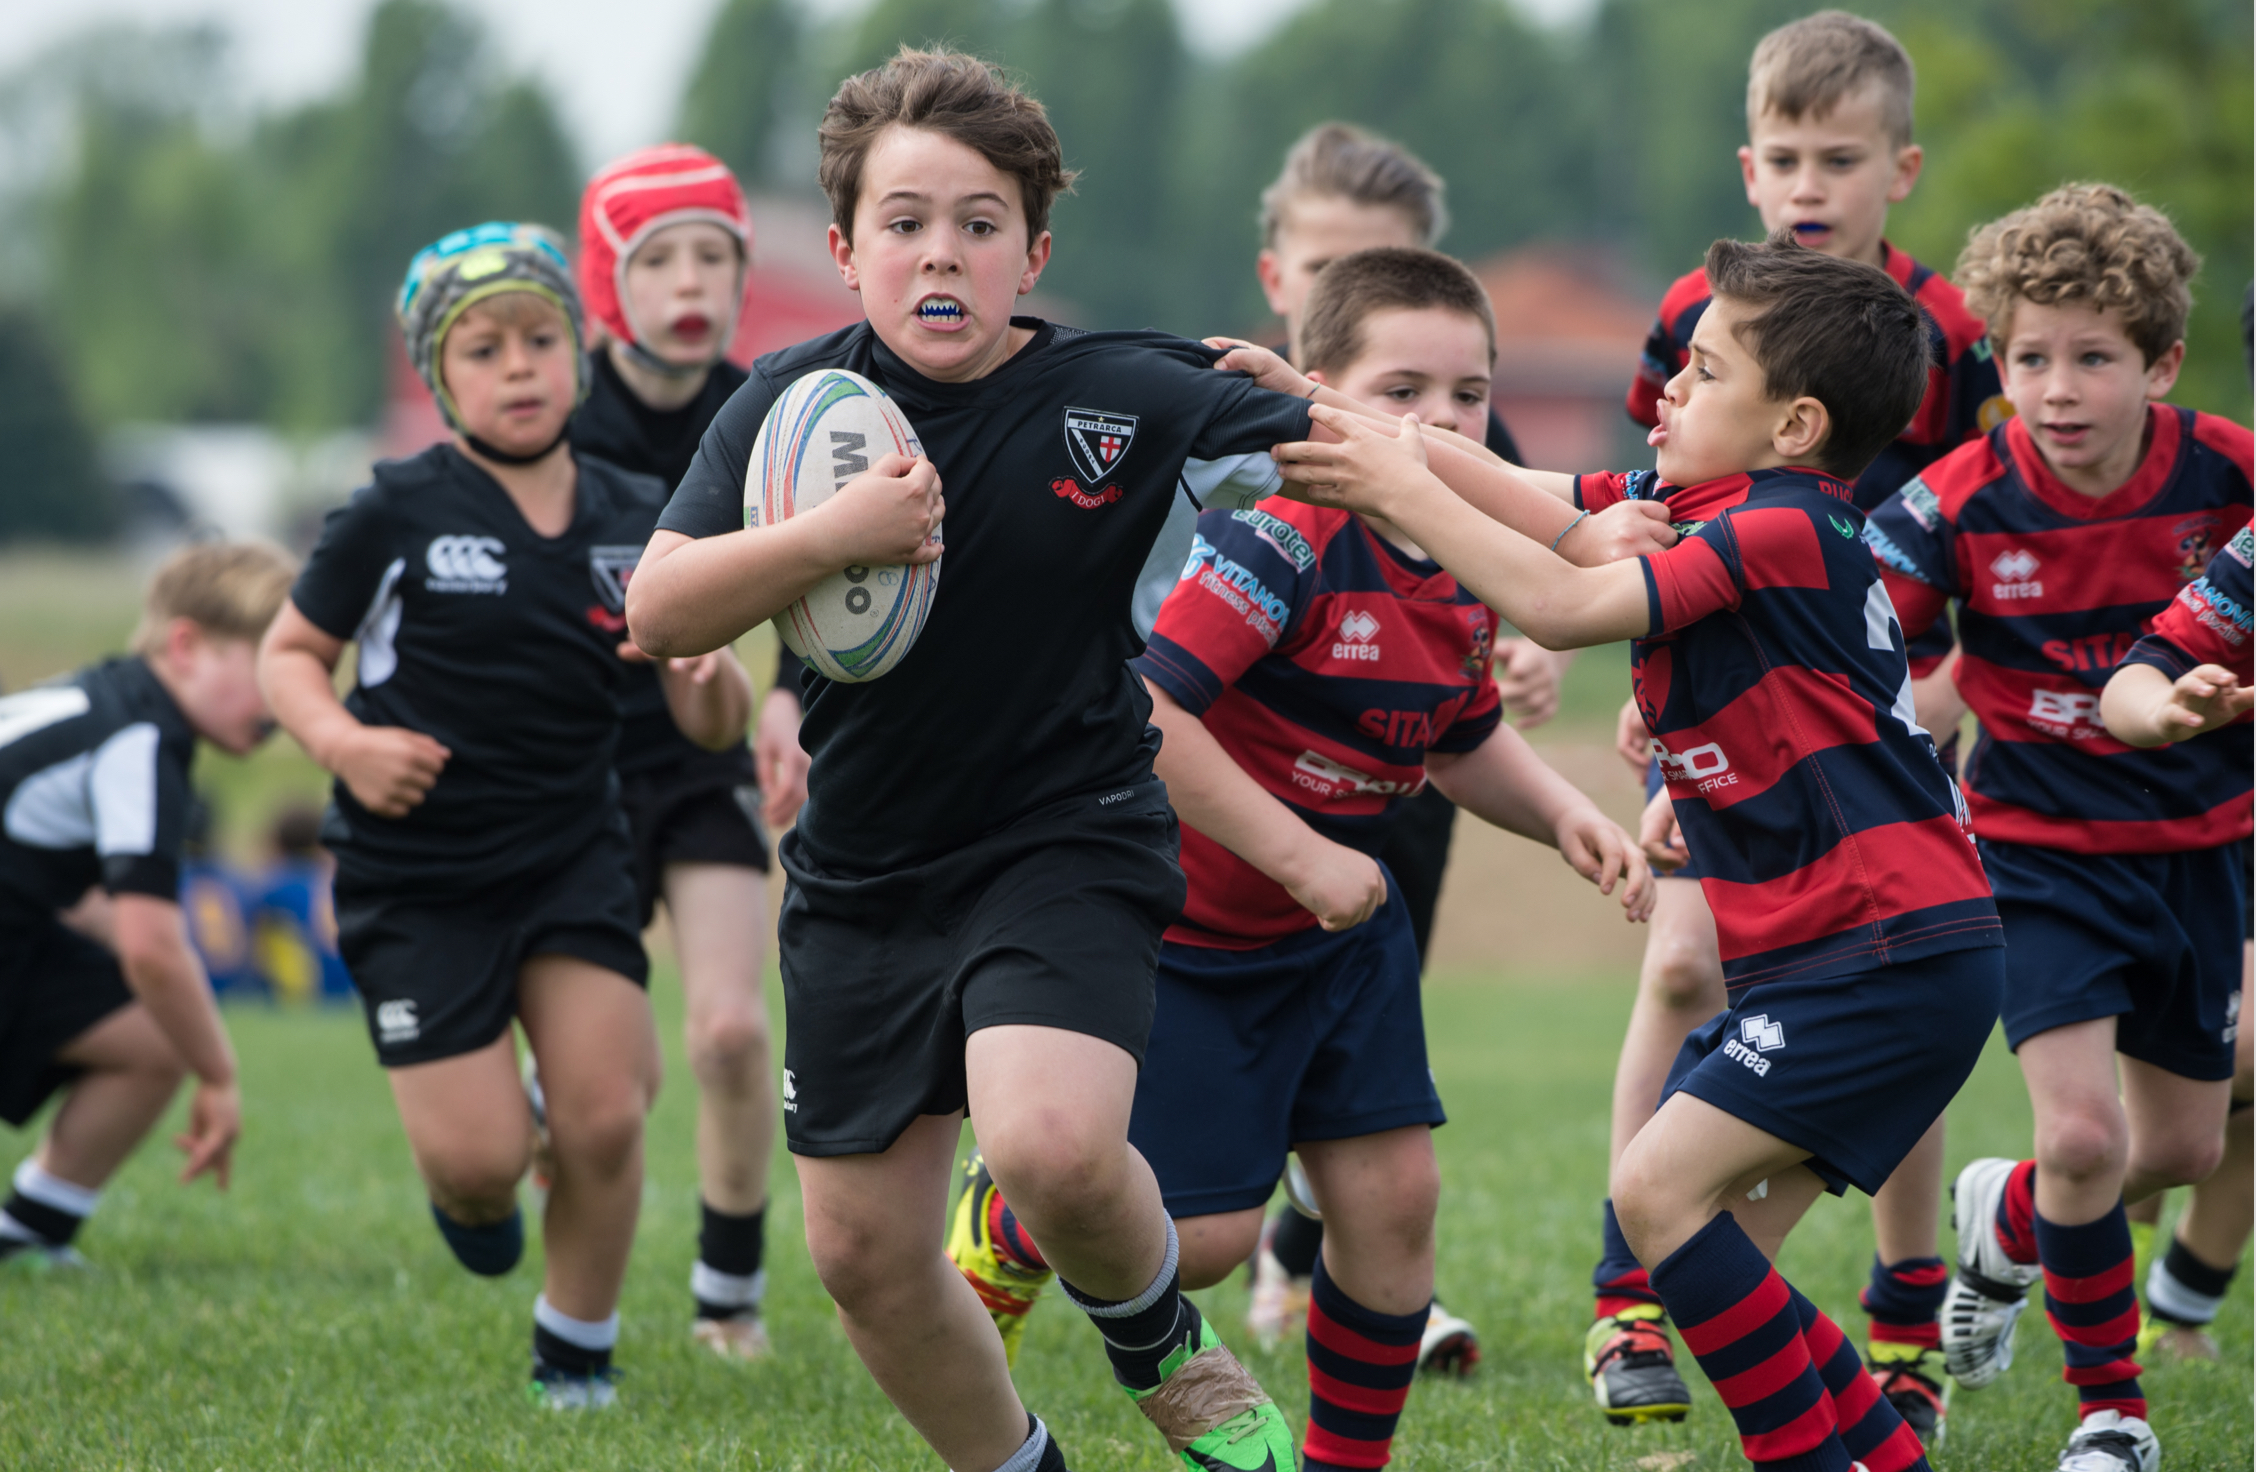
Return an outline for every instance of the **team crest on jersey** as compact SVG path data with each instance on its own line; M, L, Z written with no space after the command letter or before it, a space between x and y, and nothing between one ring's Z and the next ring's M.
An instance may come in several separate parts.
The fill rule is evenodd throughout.
M597 595L606 609L615 614L623 613L626 588L643 550L639 545L608 545L589 548L589 562L592 579Z
M1471 646L1462 663L1463 673L1469 678L1478 679L1487 671L1494 658L1494 631L1483 610L1475 613L1471 634Z
M1986 434L2001 424L2014 417L2016 412L2010 400L2001 393L1986 399L1977 409L1976 422L1980 432ZM1986 338L1981 345L1986 349Z
M1137 416L1067 407L1064 412L1065 438L1072 461L1083 479L1095 484L1115 473L1130 449L1138 424Z
M2214 539L2219 518L2216 513L2204 513L2182 519L2171 528L2178 560L2178 576L2181 584L2190 584L2202 576L2216 550Z

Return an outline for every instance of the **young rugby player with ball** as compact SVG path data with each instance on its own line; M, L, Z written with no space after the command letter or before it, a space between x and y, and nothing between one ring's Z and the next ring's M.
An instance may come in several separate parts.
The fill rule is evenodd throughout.
M1470 589L1542 643L1565 647L1633 638L1638 705L1668 759L1670 811L1657 800L1646 816L1649 852L1680 821L1703 856L1731 1005L1687 1040L1659 1108L1622 1154L1612 1181L1616 1215L1652 1286L1732 1412L1752 1462L1817 1472L1925 1468L1921 1447L1836 1326L1777 1275L1768 1258L1821 1190L1876 1189L1924 1135L1972 1070L1994 1019L2002 981L1998 919L1952 782L1914 718L1905 645L1860 532L1851 483L1914 414L1927 386L1927 325L1915 301L1883 271L1804 248L1784 231L1763 246L1717 241L1706 268L1714 300L1695 330L1691 363L1666 388L1655 471L1571 478L1584 505L1632 499L1662 502L1688 534L1674 549L1627 564L1574 568L1514 530L1473 513L1426 471L1416 423L1391 431L1342 405L1311 410L1349 442L1279 447L1294 494L1379 515L1440 557ZM1257 353L1236 354L1273 386L1295 381Z
M559 1409L610 1405L617 1310L642 1190L642 1127L660 1077L626 829L612 763L627 665L619 626L625 587L664 492L657 483L571 452L567 424L587 385L580 307L560 241L541 226L494 223L452 233L413 258L397 302L405 345L455 432L448 442L376 468L374 482L333 514L261 652L261 678L280 721L337 780L325 841L339 860L334 889L339 938L444 1240L468 1270L496 1277L516 1265L524 1240L515 1190L531 1159L535 1127L516 1065L510 1023L522 1025L542 1082L552 1183L545 1206L546 1281L534 1309L532 1398ZM660 669L674 721L710 749L741 740L751 694L741 668L725 652ZM340 703L331 676L348 641L357 646L355 688Z
M1314 1470L1383 1466L1430 1325L1438 1177L1430 1131L1444 1120L1425 1054L1416 939L1378 851L1401 807L1428 779L1485 819L1552 846L1639 920L1649 907L1650 881L1637 846L1503 725L1492 666L1494 617L1401 532L1377 519L1270 498L1258 510L1206 510L1190 557L1138 661L1165 741L1155 764L1181 817L1188 903L1160 949L1157 1008L1129 1137L1152 1166L1181 1237L1185 1285L1205 1288L1245 1261L1288 1148L1298 1152L1330 1229L1313 1271L1306 1330L1312 1409L1301 1466ZM1486 419L1494 330L1485 293L1464 266L1434 251L1379 247L1334 260L1314 282L1300 344L1312 378L1366 403L1477 437ZM1014 1342L1049 1269L975 1156L952 1222L949 1251Z
M1218 353L1156 333L1085 333L1010 313L1049 259L1048 207L1071 180L1042 108L973 57L909 50L840 86L819 132L833 257L868 321L765 359L715 422L629 589L629 624L643 648L676 655L720 647L848 567L932 561L948 482L946 569L918 641L881 680L811 683L802 740L812 754L808 808L780 851L791 881L778 932L788 1007L785 1131L803 1183L811 1255L866 1366L919 1433L959 1472L1063 1467L1062 1453L1019 1402L989 1316L941 1249L961 1116L968 1106L989 1166L1104 1339L1117 1379L1190 1468L1289 1466L1295 1452L1282 1416L1180 1292L1179 1248L1150 1169L1126 1141L1136 1075L1150 1025L1157 946L1184 902L1175 819L1151 767L1150 701L1127 665L1186 557L1201 504L1247 505L1279 484L1266 447L1304 432L1307 406L1210 369ZM884 456L804 515L746 529L746 464L769 407L800 376L835 366L875 381L915 426L925 457ZM1655 519L1591 530L1569 545L1594 554L1666 539ZM1523 501L1551 536L1573 518L1520 488L1490 483L1492 498Z
M699 1251L692 1272L695 1338L725 1357L758 1359L770 1348L761 1313L767 1179L778 1114L761 965L769 853L759 817L788 822L803 782L797 662L784 650L783 667L763 706L757 742L766 795L743 743L710 753L685 737L674 722L654 663L627 671L617 767L634 848L639 918L646 929L663 897L683 980L687 1058L698 1089ZM571 422L574 451L659 480L670 490L685 476L706 427L747 375L724 358L741 306L752 246L752 224L742 192L726 165L698 148L665 144L627 156L599 171L582 194L577 263L581 294L597 330L590 393Z
M59 1090L64 1096L38 1148L20 1163L0 1213L0 1261L42 1267L80 1262L72 1243L111 1176L161 1118L187 1072L197 1077L186 1130L176 1141L188 1156L183 1182L209 1172L224 1190L241 1121L235 1058L180 906L182 851L192 799L188 774L199 739L238 756L255 748L273 727L254 672L257 643L283 603L294 568L280 551L258 544L205 543L177 551L159 567L148 586L131 653L0 700L0 1117L19 1130ZM85 906L90 890L108 903Z

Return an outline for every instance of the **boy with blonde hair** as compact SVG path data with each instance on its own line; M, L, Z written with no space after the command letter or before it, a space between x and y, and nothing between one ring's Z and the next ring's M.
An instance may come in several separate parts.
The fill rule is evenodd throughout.
M1737 151L1742 180L1766 232L1790 231L1806 247L1882 269L1914 296L1926 315L1931 353L1925 394L1913 419L1855 478L1855 502L1869 511L1925 464L2009 414L1982 326L1949 281L1886 241L1887 209L1909 196L1925 159L1912 134L1916 78L1911 58L1887 29L1855 15L1828 9L1765 34L1751 57L1746 102L1749 142ZM1936 1234L1943 1162L1940 1121L1874 1202L1875 1262L1861 1301L1871 1318L1867 1354L1887 1393L1924 1438L1934 1435L1943 1412L1936 1317L1947 1277ZM1681 1038L1722 1004L1724 993L1713 920L1695 882L1705 857L1695 851L1687 868L1664 879L1614 1086L1612 1149L1616 1156L1647 1118ZM1653 1297L1607 1209L1604 1254L1594 1274L1598 1316L1586 1342L1585 1368L1598 1404L1611 1420L1681 1419L1689 1402ZM1632 420L1654 427L1661 387L1688 362L1690 337L1711 299L1705 274L1695 269L1669 288L1627 400ZM1949 753L1958 718L1947 685L1920 688L1922 720ZM1623 754L1647 770L1648 795L1660 790L1662 773L1647 760L1650 738L1631 705L1622 711ZM1949 654L1947 625L1911 647L1911 672L1925 678Z
M2035 1115L2035 1159L1973 1161L1954 1185L1959 1265L1944 1312L1943 1347L1951 1375L1970 1389L2005 1370L2026 1289L2040 1279L2083 1416L2059 1463L2064 1472L2150 1472L2160 1458L2133 1356L2139 1321L2124 1203L2208 1175L2220 1157L2234 1063L2251 824L2250 729L2229 700L2171 745L2125 744L2102 722L2103 690L2147 628L2250 522L2251 433L2234 422L2161 403L2177 380L2197 258L2164 216L2111 185L2077 183L1976 231L1957 271L1997 346L2017 416L1926 470L1872 516L1866 533L1907 631L1923 631L1955 600L1964 651L1953 678L1983 727L1967 768L1968 801L2008 938L2004 1030L2024 1069Z
M183 844L191 802L189 771L198 739L239 756L255 748L273 728L254 674L257 643L283 602L295 567L285 554L261 543L206 543L169 556L150 582L130 654L0 699L0 1068L0 1117L18 1129L59 1089L65 1096L38 1148L20 1164L0 1215L0 1259L47 1264L78 1262L72 1243L108 1180L160 1118L186 1072L198 1079L180 1147L188 1156L183 1183L209 1171L224 1190L241 1121L235 1058L202 967L189 943L179 901ZM108 900L94 909L105 945L59 919L95 889Z

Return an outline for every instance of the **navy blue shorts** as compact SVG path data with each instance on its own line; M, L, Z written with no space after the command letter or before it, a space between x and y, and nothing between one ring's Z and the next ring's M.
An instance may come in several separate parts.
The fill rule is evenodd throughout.
M2118 1052L2186 1078L2212 1081L2232 1077L2249 896L2246 847L2240 843L2171 854L2088 855L2035 846L1982 841L1979 850L1994 890L2008 945L2004 1018L2009 1046L2056 1027L2116 1016Z
M1662 1102L1681 1089L1744 1121L1812 1153L1806 1163L1835 1195L1851 1184L1873 1195L1939 1116L1969 1077L1996 1020L2004 983L2004 951L1994 946L1946 953L1848 976L1767 981L1742 988L1726 1010L1688 1035L1664 1087Z
M1420 965L1406 906L1395 896L1390 875L1390 898L1368 922L1338 934L1312 928L1256 950L1232 951L1168 942L1161 947L1154 1020L1136 1091L1129 1135L1156 1173L1170 1215L1180 1218L1257 1208L1270 1198L1291 1147L1299 1142L1352 1138L1412 1125L1438 1126L1446 1121L1428 1064L1420 1000Z
M1648 804L1664 787L1657 759L1649 761L1645 781L1645 796ZM1701 875L1695 858L1682 867L1659 877L1697 881Z

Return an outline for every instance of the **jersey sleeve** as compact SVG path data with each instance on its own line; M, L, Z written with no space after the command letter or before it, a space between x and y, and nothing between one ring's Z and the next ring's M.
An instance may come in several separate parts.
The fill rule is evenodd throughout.
M389 567L398 555L390 519L376 486L358 491L345 506L330 511L324 520L322 530L293 587L290 600L308 620L335 639L351 640L392 573Z
M1475 750L1487 740L1501 723L1503 711L1500 692L1491 667L1483 675L1470 696L1428 747L1429 751L1451 754L1461 754Z
M1729 558L1724 533L1725 517L1717 517L1666 551L1640 558L1647 589L1650 636L1673 633L1717 611L1738 608L1743 590Z
M188 775L179 754L165 744L155 724L141 722L122 728L94 751L88 776L96 846L104 888L112 894L135 893L178 902L181 858L189 799Z
M1908 645L1921 639L1940 619L1950 599L1961 594L1957 569L1956 528L1945 516L1935 493L1922 478L1915 477L1868 515L1863 538L1875 557Z
M724 403L705 432L692 463L657 520L656 528L698 539L744 529L744 483L752 449L768 413L780 392L763 372L756 371Z
M2174 680L2202 664L2214 664L2235 672L2243 683L2256 682L2256 663L2251 646L2252 559L2256 559L2256 541L2246 525L2212 559L2202 577L2180 590L2173 601L2154 620L2149 633L2130 649L2124 663L2153 665Z
M1209 511L1199 517L1190 555L1176 585L1163 602L1145 652L1131 663L1138 673L1152 680L1194 715L1203 715L1254 663L1276 649L1314 590L1316 560L1299 532L1262 511ZM1277 536L1275 526L1283 526L1288 536Z
M1190 369L1220 382L1218 390L1210 390L1209 414L1193 440L1183 469L1184 480L1202 508L1248 508L1283 487L1282 475L1268 453L1275 444L1307 440L1310 432L1309 403L1304 399L1259 388L1249 377L1206 369Z
M1601 472L1579 474L1574 477L1574 503L1579 510L1595 513L1624 500L1651 499L1659 494L1661 487L1653 471Z

